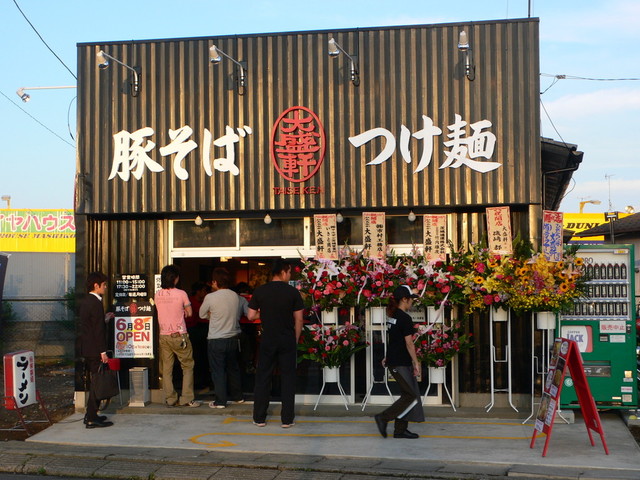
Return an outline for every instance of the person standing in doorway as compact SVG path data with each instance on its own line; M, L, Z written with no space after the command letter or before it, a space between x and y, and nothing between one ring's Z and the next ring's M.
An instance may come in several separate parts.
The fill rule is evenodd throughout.
M241 331L239 321L240 317L243 313L239 295L234 291L230 289L230 274L225 268L217 268L213 271L212 282L213 292L206 296L199 311L200 317L209 319L209 331L207 336L209 365L215 393L215 400L209 403L210 408L226 408L228 401L228 392L235 403L243 403L240 367L238 357L238 344Z
M278 366L281 373L281 414L282 428L288 428L294 425L295 407L296 357L297 344L303 325L303 301L299 291L288 283L291 277L291 265L283 259L276 259L272 268L272 281L255 289L254 293L249 303L248 320L260 318L262 323L262 339L258 357L254 395L253 423L260 427L266 426L266 417L269 404L271 380L274 368Z
M208 284L201 281L196 281L192 287L192 295L188 298L191 303L192 315L185 319L193 350L194 366L194 387L197 393L208 393L211 382L211 378L207 350L207 339L209 323L207 318L200 318L199 314L200 308L206 295L211 291Z
M154 298L160 330L159 339L159 349L162 365L162 381L166 404L171 407L180 406L199 407L202 403L194 399L194 365L192 345L187 332L185 316L192 316L191 306L187 293L175 287L179 281L179 269L174 265L166 265L161 272L161 288L156 294ZM173 370L175 358L177 358L182 368L182 388L180 398L173 385Z
M113 311L105 314L103 304L103 296L106 292L108 277L101 272L93 272L88 275L87 282L88 295L84 298L79 308L80 330L80 355L84 358L85 366L85 375L88 371L89 379L89 392L84 422L87 429L108 427L114 424L107 420L107 416L98 415L98 410L101 399L97 398L93 386L92 377L97 374L100 364L108 362L107 348L106 323L114 317Z
M394 432L394 438L416 439L420 436L407 429L409 421L418 422L424 421L424 414L421 402L419 388L416 378L420 373L420 364L417 359L413 339L414 327L412 319L407 312L413 304L413 300L418 297L407 284L395 288L387 308L388 348L382 365L389 369L401 391L400 397L388 408L374 417L379 431L383 438L387 437L387 423L395 419Z

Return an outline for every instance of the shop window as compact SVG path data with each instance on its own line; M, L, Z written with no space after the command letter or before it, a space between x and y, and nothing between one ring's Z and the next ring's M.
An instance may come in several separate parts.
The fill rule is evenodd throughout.
M386 225L387 243L391 245L420 245L424 242L423 235L423 220L421 216L411 223L405 214L401 216L386 216Z
M192 221L177 221L173 222L173 248L179 248L210 247L236 247L236 220L206 220L199 226Z
M269 225L265 224L263 219L240 219L240 247L253 246L300 246L304 245L304 221L302 218L292 219L275 219L275 217Z

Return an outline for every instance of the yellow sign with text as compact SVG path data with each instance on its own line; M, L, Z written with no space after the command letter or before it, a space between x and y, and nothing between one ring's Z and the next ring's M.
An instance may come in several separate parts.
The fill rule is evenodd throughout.
M0 209L0 251L11 252L52 252L75 253L76 230L73 210L34 210Z
M605 218L605 214L601 213L564 213L563 222L563 228L578 233L598 226L609 222ZM600 235L601 236L585 237L572 237L570 242L581 243L604 243L604 236ZM619 218L623 218L629 215L625 213L618 213Z

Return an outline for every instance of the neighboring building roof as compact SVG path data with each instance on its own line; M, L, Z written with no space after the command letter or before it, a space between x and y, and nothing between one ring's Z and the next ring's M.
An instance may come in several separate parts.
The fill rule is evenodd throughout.
M640 235L640 212L614 221L614 234L616 237L625 235L628 236L636 234L636 236ZM606 223L578 233L574 236L581 237L603 235L608 236L610 233L610 223Z
M558 210L572 178L573 172L577 170L583 158L584 153L577 150L577 145L569 144L562 142L558 142L549 138L541 137L541 158L542 180L543 208L547 210Z

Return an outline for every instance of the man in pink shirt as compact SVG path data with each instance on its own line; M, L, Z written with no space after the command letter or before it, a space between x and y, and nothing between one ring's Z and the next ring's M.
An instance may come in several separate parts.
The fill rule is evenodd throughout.
M199 407L202 403L194 399L194 365L192 345L189 339L185 322L185 316L192 316L192 308L186 291L176 288L179 279L179 269L173 265L166 265L161 272L161 288L154 297L160 331L159 338L159 349L162 367L162 381L167 407L180 406ZM181 365L183 376L182 389L180 399L173 385L173 368L176 357Z

